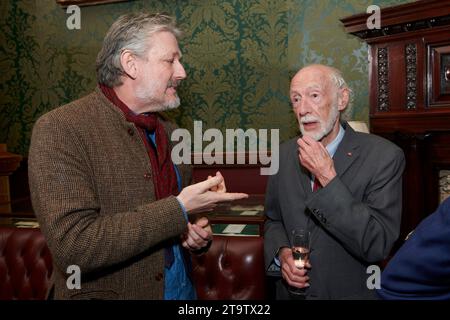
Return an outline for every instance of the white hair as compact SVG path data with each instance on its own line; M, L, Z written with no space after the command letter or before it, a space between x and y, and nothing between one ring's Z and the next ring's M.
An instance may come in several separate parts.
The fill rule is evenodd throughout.
M333 67L328 66L328 67L331 71L330 76L332 82L338 90L339 89L347 89L349 93L349 100L348 104L346 108L340 115L340 119L345 120L349 120L351 117L352 106L351 99L352 101L353 92L343 77L341 71Z

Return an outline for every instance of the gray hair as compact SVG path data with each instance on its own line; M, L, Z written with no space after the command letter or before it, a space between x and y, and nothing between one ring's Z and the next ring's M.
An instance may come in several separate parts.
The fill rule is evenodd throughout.
M328 67L331 71L330 76L332 82L336 87L338 89L347 89L349 92L349 100L348 104L346 108L343 112L340 113L340 118L343 120L350 120L351 116L352 106L352 101L353 93L351 89L346 82L342 75L341 71L333 67L328 66Z
M120 17L112 25L104 38L103 45L96 59L96 69L98 82L107 86L112 87L117 86L122 84L121 76L125 74L120 60L121 55L124 50L129 50L139 57L143 58L150 48L151 44L148 40L151 36L159 32L164 31L171 32L177 39L181 36L181 32L176 26L175 20L170 16L165 14L135 13L130 13Z

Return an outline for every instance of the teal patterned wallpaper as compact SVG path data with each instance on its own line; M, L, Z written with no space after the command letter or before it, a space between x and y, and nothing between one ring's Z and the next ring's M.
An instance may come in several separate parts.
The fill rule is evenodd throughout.
M288 92L290 78L301 65L317 62L331 64L341 69L354 91L352 119L368 120L367 47L356 39L343 31L339 18L365 11L369 4L384 6L412 2L407 0L352 1L326 0L292 0L288 1L270 0L210 0L185 1L181 0L139 0L93 6L81 7L81 30L70 30L65 26L69 15L53 0L1 0L0 8L0 142L6 142L10 151L26 155L33 124L40 115L56 107L89 93L96 85L94 61L108 27L121 14L135 10L165 11L175 15L185 35L180 44L188 77L180 86L181 107L169 114L181 126L192 130L194 120L203 120L205 128L279 128L281 142L297 134L297 126L289 105Z

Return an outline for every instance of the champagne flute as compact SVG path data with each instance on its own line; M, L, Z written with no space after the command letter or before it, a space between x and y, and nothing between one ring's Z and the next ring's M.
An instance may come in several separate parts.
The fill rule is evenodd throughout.
M304 229L293 229L291 235L291 243L292 253L295 265L299 269L304 269L309 261L310 247L310 233ZM305 296L305 288L299 288L291 286L289 288L289 292L295 295L301 296Z

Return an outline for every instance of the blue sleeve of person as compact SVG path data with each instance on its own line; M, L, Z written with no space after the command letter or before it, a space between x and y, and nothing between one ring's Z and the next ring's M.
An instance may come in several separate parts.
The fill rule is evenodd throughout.
M422 300L426 299L441 300L450 300L450 197L440 205L436 211L421 222L412 234L394 256L388 264L382 274L381 281L381 289L377 290L378 295L383 299L394 300Z

